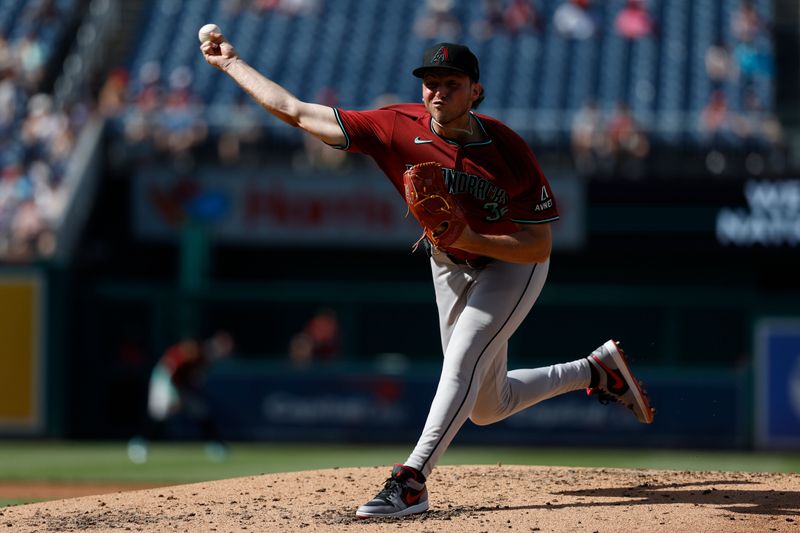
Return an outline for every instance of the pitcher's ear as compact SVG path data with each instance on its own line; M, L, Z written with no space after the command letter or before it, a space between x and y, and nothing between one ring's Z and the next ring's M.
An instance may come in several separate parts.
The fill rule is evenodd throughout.
M476 109L484 101L485 97L485 93L482 85L476 82L472 85L473 95L473 102L471 108Z

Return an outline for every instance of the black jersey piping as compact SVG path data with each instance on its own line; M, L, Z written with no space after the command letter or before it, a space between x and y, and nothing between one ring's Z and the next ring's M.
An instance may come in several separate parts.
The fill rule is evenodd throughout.
M340 145L336 145L327 143L331 147L342 150L348 150L350 147L351 141L349 136L345 128L338 109L332 108L334 112L337 121L344 135L345 139L345 143Z
M546 219L537 220L531 219L516 219L512 218L511 221L517 223L530 224L534 224L547 223L555 221L561 217L557 215Z
M530 286L533 279L537 264L534 264L530 275L522 292L510 313L502 325L485 346L476 360L471 373L467 389L464 397L452 418L421 466L420 471L424 470L425 466L441 443L458 416L465 403L472 385L479 362L485 354L487 349L497 337L504 329L513 315L514 315Z

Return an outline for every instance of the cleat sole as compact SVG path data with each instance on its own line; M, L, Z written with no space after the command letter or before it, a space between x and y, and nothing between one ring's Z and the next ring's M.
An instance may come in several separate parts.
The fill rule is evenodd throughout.
M609 351L620 372L630 388L641 412L645 419L643 422L648 424L652 423L653 419L654 410L650 405L649 400L646 393L641 385L641 381L634 378L628 366L626 357L618 342L613 340L608 340L604 345Z

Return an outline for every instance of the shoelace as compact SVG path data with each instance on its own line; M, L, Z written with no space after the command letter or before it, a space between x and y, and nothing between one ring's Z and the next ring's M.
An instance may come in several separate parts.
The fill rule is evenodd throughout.
M383 490L376 496L376 499L381 499L388 502L391 497L401 492L403 488L402 483L395 478L390 476L385 482Z
M599 402L603 405L607 405L612 402L617 402L631 410L633 410L633 406L626 403L620 397L606 392L599 388L589 388L589 394L593 396L597 396Z

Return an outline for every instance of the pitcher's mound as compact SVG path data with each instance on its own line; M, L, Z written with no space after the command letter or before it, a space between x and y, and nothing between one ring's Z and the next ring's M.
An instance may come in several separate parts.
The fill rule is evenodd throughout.
M428 482L431 510L423 515L399 519L357 520L354 515L355 509L378 492L391 467L322 470L268 475L68 499L0 509L0 531L137 531L162 533L173 531L242 531L263 532L286 531L395 531L464 532L599 531L740 532L800 531L800 476L785 474L697 472L490 465L486 466L439 466Z

